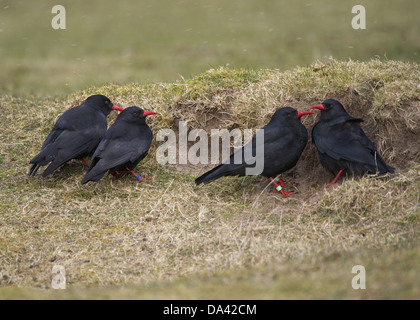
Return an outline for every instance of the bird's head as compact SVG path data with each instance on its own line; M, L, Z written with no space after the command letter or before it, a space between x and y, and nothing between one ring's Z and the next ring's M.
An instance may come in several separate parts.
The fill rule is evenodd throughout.
M132 106L125 109L124 110L119 116L120 117L127 122L139 123L140 124L145 124L145 118L150 115L154 115L159 113L151 111L146 111L136 106Z
M315 105L310 108L311 109L317 109L321 110L321 119L326 120L333 119L339 116L343 115L347 115L347 113L344 108L342 104L338 101L333 99L327 99L329 100L325 100L322 104Z
M112 110L123 111L124 109L112 103L108 97L101 95L92 95L86 99L84 103L95 108L97 108L101 110L107 117L111 111Z
M311 114L314 114L314 112L308 111L297 111L296 109L289 107L282 107L284 108L279 108L273 115L271 119L271 121L286 121L284 122L298 121L303 116Z

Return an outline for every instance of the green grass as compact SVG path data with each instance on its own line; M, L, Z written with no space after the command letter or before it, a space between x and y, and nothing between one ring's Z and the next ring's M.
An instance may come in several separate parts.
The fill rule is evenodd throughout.
M336 252L315 261L309 261L305 259L251 268L244 270L219 272L210 276L202 274L169 282L168 281L152 282L146 285L134 286L97 288L93 287L88 288L75 286L63 291L58 290L23 289L14 287L0 289L0 299L139 299L202 299L206 300L223 299L363 299L417 299L419 294L418 270L419 266L418 258L420 253L418 243L409 243L394 246L381 250L377 249L363 250L349 254ZM354 276L352 269L355 264L361 264L365 266L367 278L365 290L353 290L351 283Z
M257 298L266 299L283 298L362 299L419 298L419 233L420 222L418 210L420 182L419 171L418 123L414 121L419 113L420 67L414 63L373 60L365 62L330 60L286 71L224 68L211 69L192 78L170 83L110 85L89 88L61 97L48 97L3 95L0 99L2 114L0 121L0 298L188 298ZM327 189L323 186L333 178L319 165L314 147L309 143L295 169L281 176L298 194L287 199L272 193L267 179L255 177L221 179L203 187L196 187L193 180L209 167L158 165L155 155L159 142L154 141L148 156L136 170L151 177L151 182L137 183L129 176L116 180L106 177L98 183L80 185L85 169L76 163L45 178L27 176L29 159L36 154L57 117L70 106L78 104L92 93L104 93L121 106L137 105L160 113L148 122L155 134L160 128L176 128L177 119L187 120L191 128L258 128L264 124L277 107L288 105L304 110L330 96L341 100L351 115L366 119L363 127L388 162L397 168L395 175L380 177L347 178L336 186ZM365 265L367 273L367 290L358 292L351 288L351 267L360 264ZM62 265L66 268L67 290L60 292L50 290L53 265ZM308 129L315 123L317 115L303 120Z
M121 1L97 0L87 2L64 0L59 3L65 6L67 14L67 30L53 30L51 26L53 4L49 1L2 0L0 8L0 92L56 96L70 93L94 85L101 85L111 82L122 84L130 83L173 82L183 77L190 78L209 69L228 65L233 68L272 69L287 70L297 65L307 66L317 59L325 60L330 56L340 59L368 60L376 56L397 60L420 62L419 5L418 0L387 1L377 0L356 2L366 7L367 30L353 30L351 26L353 1L347 0L337 3L331 0L280 1L166 0L155 1L145 0L140 1L128 0Z

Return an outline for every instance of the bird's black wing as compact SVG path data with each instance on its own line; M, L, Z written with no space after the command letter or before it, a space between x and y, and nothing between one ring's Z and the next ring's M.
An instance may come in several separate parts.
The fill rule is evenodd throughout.
M86 153L88 153L95 149L99 142L105 130L97 127L88 127L83 130L77 131L69 130L65 130L57 137L53 143L44 148L45 152L50 148L55 150L55 156L51 163L43 173L44 177L51 173L56 169L70 160Z
M40 166L52 162L43 173L44 177L51 173L56 169L68 161L85 153L89 153L93 151L106 131L106 120L105 116L97 115L95 111L82 105L77 107L67 110L57 121L42 145L41 152L29 162L33 165L29 173L30 175L34 175Z
M256 163L262 163L266 166L265 159L270 158L271 154L272 153L283 149L293 141L293 134L288 126L278 127L267 125L261 129L264 129L264 140L263 142L264 148L263 152L257 154L257 139L255 134L252 138L246 145L232 154L229 159L222 164L212 169L196 179L195 181L197 185L203 183L208 183L217 179L223 176L237 176L235 175L244 176L246 173L246 168L254 167ZM252 148L252 154L244 151L246 147ZM235 163L235 157L241 160L240 163ZM281 157L280 153L277 157ZM249 158L254 157L254 160Z
M146 140L144 136L139 136L129 139L124 135L119 133L115 130L108 130L108 131L105 137L100 143L94 154L92 163L81 183L85 183L89 181L97 181L110 169L123 165L129 162L137 163L146 156L151 144L152 136L147 136Z
M372 165L374 160L373 156L377 153L377 149L363 131L358 122L361 122L361 119L352 119L342 123L337 123L331 126L328 126L328 131L323 131L313 134L313 139L319 152L327 155L336 160L344 160L368 165Z

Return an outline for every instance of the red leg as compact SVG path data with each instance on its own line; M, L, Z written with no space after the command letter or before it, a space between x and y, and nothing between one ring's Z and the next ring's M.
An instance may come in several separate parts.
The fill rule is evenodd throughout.
M126 168L127 170L136 177L137 181L141 181L142 182L147 181L148 177L147 176L143 177L140 177L142 176L136 173L132 170L127 167Z
M67 163L63 164L60 168L60 170L61 170L70 165L69 163Z
M332 182L326 185L326 187L328 187L336 183L339 177L344 170L345 169L341 169L336 176Z
M284 191L282 190L280 191L282 195L286 198L288 198L289 195L296 195L293 193L288 191Z
M64 169L65 167L69 166L75 162L71 160L71 161L68 162L64 164L60 167L60 170ZM77 159L81 161L86 167L89 167L89 164L81 157L77 157Z
M85 166L89 167L90 165L83 159L85 158L80 157L76 158L81 161Z
M271 177L269 177L269 178L275 186L273 192L276 193L280 192L285 198L288 198L288 195L294 195L294 193L286 191L284 191L282 187L286 187L286 186L282 179L278 179L278 183Z
M116 171L112 171L114 172L111 172L111 175L116 179L118 179L125 175L125 172L123 172L117 173Z

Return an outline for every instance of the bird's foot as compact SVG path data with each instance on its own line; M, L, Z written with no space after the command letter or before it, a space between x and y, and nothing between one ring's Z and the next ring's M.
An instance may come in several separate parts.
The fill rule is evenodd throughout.
M111 172L111 175L117 180L124 176L125 175L125 171L124 173L123 171L118 173L116 171L112 171L114 172Z
M286 185L283 180L279 178L275 179L271 178L269 178L275 186L273 190L273 193L280 193L286 198L291 195L294 195L294 193L288 191L284 191L283 188L287 186Z
M137 180L137 182L148 182L152 180L147 176L142 177L139 175L137 175L141 178L136 178Z
M148 176L146 176L142 177L141 175L136 173L132 170L130 168L126 167L127 170L136 178L137 182L145 182L150 181Z
M273 188L273 193L280 193L286 198L291 195L295 195L295 193L288 191L284 191L282 187L280 186Z
M275 179L271 178L270 179L273 183L276 186L280 185L282 187L286 187L286 185L284 181L280 178L279 177Z
M288 191L284 191L282 190L281 192L284 197L287 198L289 197L287 196L295 195L295 193Z

